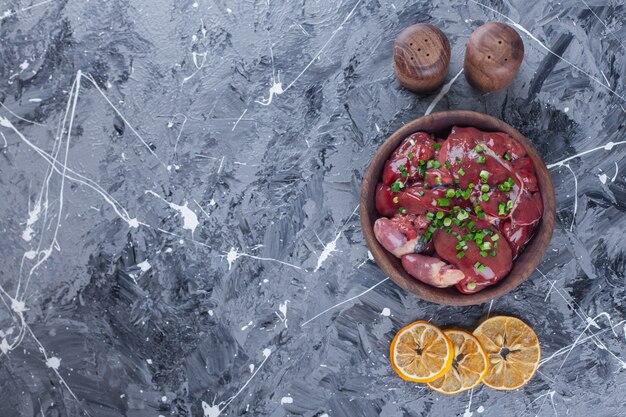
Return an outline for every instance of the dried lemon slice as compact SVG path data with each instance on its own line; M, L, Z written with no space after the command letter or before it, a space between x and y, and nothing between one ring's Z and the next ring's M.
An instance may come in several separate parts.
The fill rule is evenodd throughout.
M425 383L435 380L447 372L452 364L453 356L453 347L451 342L441 329L425 321L417 321L401 329L394 338L390 347L390 359L392 367L401 378L409 381Z
M428 386L434 390L444 394L455 394L468 390L477 386L482 380L488 372L488 357L486 352L477 338L465 330L451 329L443 332L451 340L454 352L452 366L443 376L429 383Z
M482 322L473 333L479 340L487 352L489 359L489 370L482 382L489 387L499 390L514 390L524 385L530 380L537 370L541 355L540 343L534 331L526 324L517 318L505 316L496 316Z

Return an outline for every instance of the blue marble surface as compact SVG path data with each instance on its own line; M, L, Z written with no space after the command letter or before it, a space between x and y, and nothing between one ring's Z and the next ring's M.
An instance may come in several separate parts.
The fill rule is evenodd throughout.
M0 416L191 416L352 417L389 416L626 416L626 302L626 251L624 243L626 224L626 6L622 0L523 1L475 0L416 1L350 0L133 1L11 0L0 3L0 290ZM456 309L422 302L393 284L370 259L360 230L357 206L362 175L378 146L398 127L430 110L469 109L499 117L525 134L545 157L556 189L558 221L550 249L534 276L507 296L484 305ZM544 355L539 371L528 385L514 392L500 392L484 387L448 398L397 378L388 363L388 344L398 328L422 318L443 326L475 327L484 316L514 314L537 329ZM517 78L507 91L484 95L470 88L461 72L466 39L474 29L488 20L514 24L525 42L526 55ZM453 47L448 90L421 97L401 88L391 66L393 38L405 27L422 21L442 27Z

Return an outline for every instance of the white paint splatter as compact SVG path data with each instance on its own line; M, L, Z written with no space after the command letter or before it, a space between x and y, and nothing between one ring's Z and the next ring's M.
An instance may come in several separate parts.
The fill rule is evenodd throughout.
M26 60L24 60L19 66L22 71L26 70L29 66L30 65L28 61Z
M217 405L215 404L209 405L204 401L202 401L202 406L204 414L205 417L219 417L222 411L220 408L219 404Z
M241 328L242 332L243 331L247 330L248 328L249 327L253 325L253 321L251 321L246 325Z
M42 101L42 99L40 98L31 98L30 97L29 102L38 103Z
M153 363L152 359L146 359L147 364L152 365Z
M0 343L0 351L2 351L2 353L7 354L11 348L9 344L6 339L4 337Z
M255 368L255 365L253 364L249 364L250 373L253 373Z
M318 237L318 239L323 246L323 250L318 259L316 267L314 270L314 272L318 271L319 269L332 253L336 251L337 242L344 228L354 215L360 206L358 204L345 222L335 237L332 241L325 245Z
M167 402L168 399L167 396L162 396L161 399L162 402Z
M185 201L183 205L178 205L174 203L168 201L156 193L150 190L145 190L145 193L150 194L162 200L168 204L171 208L179 212L180 215L183 219L183 229L190 230L192 238L196 228L199 224L199 222L196 214L188 207L188 203Z
M343 25L348 21L362 0L358 0L348 14L336 29L332 33L328 40L324 43L320 49L313 57L310 61L288 86L283 90L281 82L280 83L279 72L277 77L274 76L275 73L272 46L270 39L270 48L272 67L272 85L269 91L269 98L255 101L256 103L267 106L271 104L274 95L278 95L282 94L291 88L298 80L320 56L336 35L340 31L343 29Z
M476 411L479 413L483 413L485 410L484 406L481 405L481 407L480 405Z
M240 252L232 246L229 252L221 255L222 258L226 257L229 265L229 270L231 270L233 264L238 258L243 257L248 257L254 259L268 261L272 261L277 262L283 265L289 266L299 270L301 269L301 267L285 262L272 258L259 257L254 255L251 255L246 253Z
M28 242L32 239L34 232L33 226L38 220L41 213L41 209L42 207L40 198L38 198L34 205L33 209L29 211L29 215L26 223L26 227L21 235L22 239Z
M385 307L380 314L383 316L388 317L390 316L391 312L389 308Z
M214 314L213 310L208 310L209 317L210 315L211 317L215 315Z
M424 115L429 115L435 107L440 100L448 93L451 87L460 75L463 73L464 69L462 68L448 83L444 85L440 91L428 107Z
M44 1L32 5L27 7L25 7L16 11L6 10L0 17L0 21L6 18L17 14L21 12L41 6L51 2L52 0L44 0Z
M57 357L52 356L46 359L46 366L49 368L56 370L58 370L60 366L61 361L62 360Z
M256 370L238 391L231 397L225 402L221 402L217 404L213 401L212 405L210 405L204 401L201 402L204 414L204 417L219 417L221 414L232 402L247 386L250 382L264 365L272 352L270 348L265 348L262 353L263 353L264 359Z
M302 323L301 326L302 327L329 311L339 306L354 300L371 291L388 280L390 279L387 277L359 294L332 306L326 309L320 313L314 316L310 319Z
M319 269L332 253L336 251L337 242L342 232L340 231L335 237L332 241L325 245L323 250L318 259L316 267L314 270L314 272L318 271Z
M280 304L279 303L279 308L280 314L276 312L275 313L282 323L284 324L285 328L288 328L287 321L288 321L287 316L287 305L290 301L289 300L285 300L285 302Z
M151 265L148 260L144 260L144 261L137 264L138 268L139 267L142 272L145 272L151 269Z
M608 179L607 175L603 173L603 174L598 175L598 177L600 181L602 184L606 184L607 179Z
M281 405L286 404L292 404L293 402L293 398L288 396L281 398Z
M470 392L470 395L468 404L464 412L463 417L471 417L473 416L473 412L471 410L472 399L473 393L473 387Z
M566 113L569 111L569 107L565 107L564 110L565 114Z
M244 116L246 113L248 109L246 108L240 116L236 121L233 126L232 130L230 131L234 131L238 124Z
M19 314L24 312L28 310L26 307L25 302L13 298L12 300L11 298L11 309L15 312Z

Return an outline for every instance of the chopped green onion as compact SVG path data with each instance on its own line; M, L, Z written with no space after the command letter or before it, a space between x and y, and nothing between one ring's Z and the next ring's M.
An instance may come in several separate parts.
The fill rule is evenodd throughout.
M419 165L422 166L426 164L426 161L424 160L419 160Z
M456 179L454 181L455 184L459 184L460 182L460 180Z
M450 200L446 198L439 198L438 201L438 206L441 207L449 207L450 205Z
M480 262L476 262L474 265L475 268L479 268L481 265L481 263Z
M482 249L485 250L491 249L491 242L484 242L482 245Z
M435 149L440 149L442 145L438 143L434 143L432 147Z
M475 185L474 183L470 183L468 186L468 189L472 189L476 186Z
M440 176L436 176L438 177L435 177L435 181L437 184L441 184L442 182L442 180Z
M477 145L474 149L475 152L479 153L484 151L484 149L481 145Z
M396 196L394 197L393 198L393 202L396 204L398 204L399 200L397 196Z
M465 174L465 172L462 168L458 170L458 174L462 176L466 175Z
M498 208L498 214L500 215L504 215L506 214L505 207L505 203L499 203Z
M482 194L481 199L486 202L487 201L489 200L489 195L487 194Z
M414 156L415 155L411 152L408 153L408 158L412 159Z
M494 243L494 245L493 245L495 249L498 249L498 243L496 243L498 242Z
M504 158L508 160L511 160L512 159L508 152L506 154L505 152Z
M510 210L513 206L513 202L514 201L511 200L507 201L506 206L507 210Z
M402 214L406 214L406 209L404 207L400 207L398 210L399 213Z
M454 190L450 189L448 189L446 193L446 197L451 198L455 196L455 194L456 194Z
M439 219L443 219L443 218L445 215L445 213L440 211L436 213L436 218Z
M405 165L401 165L399 166L399 170L401 173L402 177L407 177L408 175Z
M405 187L404 186L404 185L400 179L397 179L391 186L392 193L393 192L399 192L401 188Z
M434 213L430 212L427 212L426 215L428 218L432 220L432 218L433 220L435 216Z
M473 291L476 287L476 283L474 282L469 282L466 286L467 289L471 291Z
M445 218L443 221L443 222L446 227L450 226L452 222L450 218Z
M495 242L496 241L499 239L499 235L498 234L494 234L491 238L491 240Z
M457 218L453 218L452 220L455 224L455 225L459 226L460 224L460 220Z
M483 265L479 265L481 266L477 269L481 272L484 272L485 270L485 266Z
M456 254L457 259L462 259L465 255L466 254L462 251L461 251L457 253L457 256Z
M491 252L491 256L493 257L497 256L497 254L495 250Z
M480 163L483 164L487 161L486 160L485 156L481 156L483 155L479 156L477 160L479 164Z
M470 216L469 215L466 211L462 210L457 214L457 219L461 221L466 219Z
M487 192L491 189L490 188L488 185L484 184L481 187L481 191L483 192Z
M483 212L479 212L481 213L477 213L477 217L480 219L484 219L485 215L485 213Z
M419 193L418 194L421 196L422 196L426 193L425 192L421 190L417 192Z
M444 163L444 166L448 169L450 169L451 165L450 167L450 163L446 160Z
M485 251L480 251L480 255L484 257L487 257L488 255L489 254Z
M467 226L468 226L468 229L471 230L474 228L475 223L474 221L470 221Z

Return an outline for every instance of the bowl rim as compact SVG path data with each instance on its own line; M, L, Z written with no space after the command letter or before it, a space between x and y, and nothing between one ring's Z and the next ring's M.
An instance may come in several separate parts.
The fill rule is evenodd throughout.
M363 178L360 200L360 218L362 231L367 245L379 267L400 287L424 300L443 305L459 306L478 305L498 298L510 292L530 277L543 258L550 244L556 220L556 204L554 190L549 172L542 158L536 149L525 136L504 121L482 113L466 110L450 110L419 117L402 126L386 139L373 156ZM384 163L401 142L412 133L423 131L432 133L450 129L454 126L472 126L484 131L501 132L506 133L523 146L534 164L540 193L543 200L543 216L535 230L535 234L515 261L509 274L497 283L473 294L462 294L455 288L439 288L428 285L410 276L402 267L399 259L387 252L377 241L373 232L373 222L380 217L375 208L375 188L381 177Z

